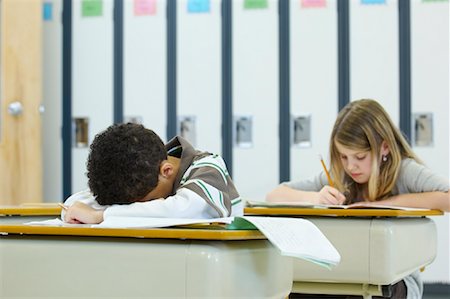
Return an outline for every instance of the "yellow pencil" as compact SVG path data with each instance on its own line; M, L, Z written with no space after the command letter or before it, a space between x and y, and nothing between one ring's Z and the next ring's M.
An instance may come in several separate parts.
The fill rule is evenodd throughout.
M332 187L334 187L334 184L328 171L323 159L322 155L319 154L319 157L325 173L327 177L329 185Z
M61 203L58 203L58 204L62 209L67 210L68 208L68 207Z

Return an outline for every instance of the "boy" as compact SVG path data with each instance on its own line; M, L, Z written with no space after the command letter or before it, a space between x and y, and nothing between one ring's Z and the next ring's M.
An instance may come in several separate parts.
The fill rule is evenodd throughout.
M228 173L223 159L218 155L197 151L183 138L175 137L165 146L157 134L141 125L128 123L112 125L103 132L96 136L90 147L90 152L87 163L87 171L89 190L77 193L68 198L65 203L68 208L62 210L61 218L68 223L99 223L110 216L134 216L184 218L212 218L243 215L243 204Z

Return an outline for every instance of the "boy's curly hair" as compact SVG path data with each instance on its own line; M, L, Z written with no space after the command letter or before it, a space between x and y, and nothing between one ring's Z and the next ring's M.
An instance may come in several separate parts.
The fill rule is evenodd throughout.
M155 188L158 182L159 170L161 162L167 158L167 152L163 143L156 133L137 124L128 123L126 124L116 124L109 127L104 131L96 136L90 147L90 153L87 162L87 174L89 187L99 204L103 205L120 204L128 204L144 197Z

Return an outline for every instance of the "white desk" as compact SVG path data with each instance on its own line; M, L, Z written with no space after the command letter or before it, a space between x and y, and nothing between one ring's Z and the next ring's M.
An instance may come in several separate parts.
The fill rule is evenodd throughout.
M384 287L393 284L415 271L431 263L436 255L437 237L436 226L432 220L422 216L433 215L443 215L440 211L425 211L375 210L371 209L345 210L314 209L278 208L246 208L245 213L249 215L295 216L310 220L318 227L336 248L341 256L341 263L330 271L298 259L294 260L294 274L293 293L362 295L369 299L372 295L381 295Z
M21 216L15 215L6 223L0 222L0 298L61 298L70 296L74 298L168 298L284 298L291 292L293 278L292 259L280 256L278 252L259 231L252 230L232 231L217 229L198 229L178 228L156 229L107 229L71 227L39 227L22 225Z

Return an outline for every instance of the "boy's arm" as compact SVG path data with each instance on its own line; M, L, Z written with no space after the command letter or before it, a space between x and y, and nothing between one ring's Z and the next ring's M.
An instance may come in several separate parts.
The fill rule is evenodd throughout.
M103 206L99 205L95 198L92 194L89 189L85 190L81 191L70 196L64 203L67 209L61 209L61 219L66 222L73 223L78 223L82 222L76 218L82 213L87 213L89 206L92 210L92 212L99 210L103 211L107 206ZM79 208L82 211L78 211ZM82 205L77 205L80 203Z
M125 205L114 205L97 209L81 201L77 201L70 206L65 212L62 217L66 222L73 223L84 223L95 224L100 223L105 219L112 216L139 217L172 218L214 218L218 217L215 211L199 196L194 192L185 188L181 188L176 194L165 199L157 199L145 202L137 202Z
M107 208L103 214L103 218L106 219L111 216L145 217L166 218L215 218L220 216L197 194L186 188L180 188L175 195L167 197L166 199L157 199L145 202L137 202L126 205L114 205Z

